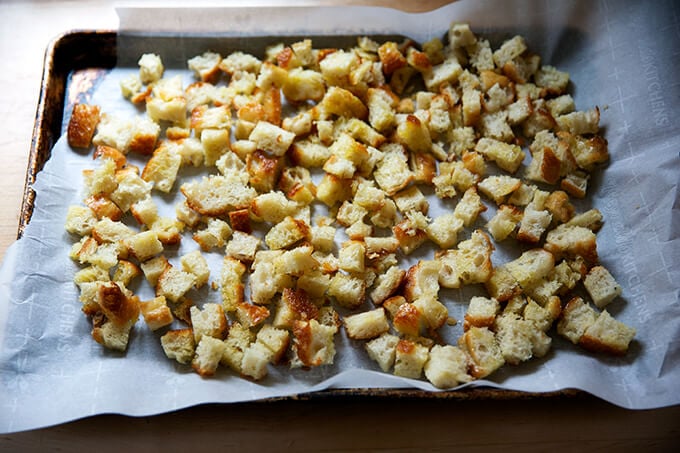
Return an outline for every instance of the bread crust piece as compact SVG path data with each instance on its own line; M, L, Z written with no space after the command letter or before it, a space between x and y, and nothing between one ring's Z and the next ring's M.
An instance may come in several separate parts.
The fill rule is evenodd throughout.
M70 146L80 148L88 148L90 145L100 118L100 107L96 105L91 105L79 103L75 104L68 124L67 133L67 139Z

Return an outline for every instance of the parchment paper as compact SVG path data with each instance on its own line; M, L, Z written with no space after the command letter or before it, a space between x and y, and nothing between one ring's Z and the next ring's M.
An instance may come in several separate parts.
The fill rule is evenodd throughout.
M680 9L674 2L546 2L462 1L425 14L408 14L381 8L319 8L175 10L140 9L119 11L122 30L143 45L142 31L176 36L193 31L246 37L255 35L400 34L421 42L434 36L443 37L451 21L470 21L475 32L491 38L494 46L518 33L526 37L530 49L542 56L543 62L570 72L577 109L601 106L603 131L610 144L611 162L591 179L589 201L578 205L579 211L595 206L603 212L606 224L598 234L598 250L602 261L623 287L623 296L606 308L618 319L636 328L638 333L626 357L612 358L587 353L554 335L553 348L546 358L535 359L516 367L506 366L485 380L471 383L538 393L576 387L625 408L643 409L680 404L680 343L678 183L680 128L676 120L680 105L679 71ZM108 352L90 338L91 324L81 312L73 276L78 267L66 256L73 240L63 229L67 206L81 201L81 170L94 167L90 156L73 151L61 139L34 186L37 194L34 214L23 238L9 248L0 271L0 433L47 426L103 412L144 416L208 402L235 402L335 388L411 387L436 392L428 382L397 378L380 372L356 343L338 335L336 365L306 371L270 366L270 376L255 384L224 369L211 379L203 379L187 368L165 358L156 335L141 323L134 329L127 354ZM116 82L129 68L112 71L97 89L92 102L103 106L104 111L132 115L140 113L123 101ZM462 319L467 292L446 290L441 296L453 316ZM187 238L170 261L197 247ZM217 301L217 292L204 290L195 296L203 301ZM213 276L219 272L219 253L208 254ZM457 327L443 327L445 339L455 339L462 331ZM141 284L136 290L143 299L152 293ZM189 54L181 37L174 46ZM504 261L501 252L494 252L494 264ZM177 183L196 177L187 171ZM479 222L480 226L491 217L487 211ZM143 49L159 53L170 49Z

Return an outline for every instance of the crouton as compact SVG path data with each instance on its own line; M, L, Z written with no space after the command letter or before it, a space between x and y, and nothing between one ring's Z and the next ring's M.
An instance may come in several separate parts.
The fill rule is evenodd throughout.
M293 331L293 349L296 361L293 364L299 363L303 366L316 366L333 364L336 351L334 341L334 336L337 331L336 327L321 325L317 320L310 320L308 321L296 321Z
M271 249L281 249L290 247L302 240L309 240L311 237L311 230L309 226L306 222L287 216L280 222L273 226L265 236L264 240L267 246Z
M182 329L178 330L170 330L161 337L161 343L164 353L169 359L173 359L182 364L188 364L192 359L194 357L195 347L194 335L191 329Z
M357 340L365 340L374 338L381 335L389 330L389 325L383 308L379 307L373 310L344 317L343 321L348 337Z
M583 283L593 302L598 308L602 309L622 293L622 288L618 284L614 278L606 268L600 265L592 267L584 279Z
M408 340L402 339L397 343L395 357L394 370L394 374L398 376L415 379L420 378L424 366L428 358L428 349L427 347Z
M165 297L160 296L148 301L144 301L140 302L140 309L146 323L152 331L170 324L175 320L167 304Z
M576 296L569 300L562 311L557 327L557 332L564 337L568 339L574 344L578 344L586 330L593 325L599 316L592 307L580 297Z
M587 327L585 331L579 340L579 344L586 349L596 352L602 352L614 355L625 355L629 347L630 343L636 334L636 330L615 319L605 310L599 314L599 315L593 324Z
M468 305L465 316L464 329L466 331L471 327L484 327L493 328L494 322L500 310L500 306L497 300L493 298L480 297L476 296L471 298Z
M458 241L458 235L463 229L464 225L464 221L453 213L448 213L434 218L428 226L426 230L428 237L442 249L447 249L455 246Z
M493 248L494 248L486 234L480 230L475 230L472 234L471 238L458 244L457 249L448 250L438 254L437 258L441 263L441 267L439 279L441 286L448 288L457 288L465 284L484 283L490 278L492 270L491 255Z
M555 260L552 254L543 249L535 248L524 252L516 259L505 264L507 270L522 288L531 286L550 273L554 267Z
M399 343L399 337L388 333L383 333L382 335L366 343L365 346L367 352L370 358L378 363L383 372L387 372L391 369L395 361L397 344Z
M502 366L505 362L501 349L492 331L485 327L481 328L476 327L472 327L462 335L458 342L460 348L468 354L472 362L470 373L473 377L480 379L489 375Z
M192 368L200 375L205 377L214 375L226 348L224 342L216 338L208 336L203 336L197 343L194 357L192 361Z
M430 351L428 360L424 367L424 372L426 377L435 387L442 388L449 388L454 387L461 383L470 382L473 378L467 373L468 365L468 357L460 348L449 345L434 345Z
M331 280L327 292L329 296L334 297L337 302L342 306L349 309L356 309L364 303L366 287L366 283L363 278L358 277L341 273L337 273Z
M183 184L180 189L187 199L187 203L190 208L203 215L217 217L217 216L226 215L229 211L248 207L256 195L255 189L228 179L226 177L217 175L210 175L212 176L202 178L201 180Z
M100 106L94 105L76 103L73 107L67 130L67 139L70 146L78 148L88 148L91 143L98 123L100 119Z
M167 266L159 276L156 285L156 296L164 296L172 302L177 302L194 286L196 278L194 275L180 270L172 266Z

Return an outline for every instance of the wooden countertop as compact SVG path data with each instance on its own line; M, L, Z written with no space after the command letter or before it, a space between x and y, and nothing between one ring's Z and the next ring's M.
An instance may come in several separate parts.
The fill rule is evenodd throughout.
M0 451L29 451L70 450L87 451L154 450L225 449L229 451L344 451L352 449L376 451L432 451L462 448L467 451L488 451L502 449L528 451L670 451L680 444L680 406L648 411L627 411L583 394L579 397L504 401L389 400L378 398L359 398L204 406L152 417L135 418L112 415L99 416L50 428L0 436ZM5 1L0 3L0 125L0 194L0 257L15 239L42 70L44 51L50 39L69 29L116 29L117 21L112 1ZM308 5L366 4L389 6L391 1L318 0L291 2ZM414 11L428 10L448 2L441 0L399 2L403 9ZM274 4L274 1L250 1L241 4Z

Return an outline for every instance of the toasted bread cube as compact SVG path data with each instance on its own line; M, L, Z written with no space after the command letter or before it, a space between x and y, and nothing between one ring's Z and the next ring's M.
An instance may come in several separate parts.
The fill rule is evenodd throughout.
M135 219L140 225L151 226L159 219L158 212L158 208L154 200L149 195L147 197L134 203L134 204L130 206L130 211Z
M313 257L313 247L309 245L304 245L284 252L274 260L276 271L278 273L286 275L299 276L316 268L318 268L319 264L317 260Z
M129 261L125 260L120 260L117 266L114 274L112 280L120 283L127 287L133 279L140 275L142 272L139 267L135 264Z
M156 54L143 54L138 61L140 79L142 83L146 84L158 81L163 76L164 68L160 56Z
M595 310L586 302L581 298L577 296L572 298L565 306L562 311L560 319L557 325L557 332L564 337L568 339L574 344L578 344L585 332L596 322L598 315Z
M399 247L399 243L395 237L376 237L366 236L364 239L366 250L366 257L372 260L376 258L390 254L395 253Z
M558 95L563 93L566 89L569 82L569 74L566 72L562 72L551 66L546 65L540 68L535 75L535 82L538 86L546 89L551 94Z
M200 137L204 158L205 165L210 166L215 165L220 158L222 156L230 150L230 130L226 128L224 129L206 128L201 131Z
M371 299L373 300L374 304L379 305L381 304L396 292L401 285L404 279L406 272L398 267L394 266L387 269L387 271L378 275L373 289L370 294Z
M220 291L222 299L222 304L225 311L230 312L234 311L238 305L244 301L244 286L242 280L243 275L245 274L246 268L243 263L228 256L225 256L220 274Z
M462 220L464 226L469 227L475 222L480 213L485 211L487 209L481 201L481 199L477 193L477 190L473 187L466 190L463 196L454 209L454 216Z
M441 267L441 263L436 260L420 260L417 264L410 267L406 274L403 284L403 294L407 301L411 302L419 298L426 296L436 296L439 290L439 285L438 280Z
M487 235L480 230L475 230L472 234L471 238L458 244L458 248L446 251L440 254L437 258L441 263L441 269L439 279L441 286L448 288L457 288L465 284L484 283L490 278L492 270L491 255L493 247Z
M255 236L239 231L234 231L230 240L226 246L226 255L242 261L249 262L253 261L256 253L261 244L261 240Z
M267 365L272 360L273 352L263 344L260 342L253 342L243 352L243 356L241 362L240 372L244 375L250 377L255 380L259 380L265 377L268 373Z
M428 349L427 347L411 341L402 339L397 343L396 350L394 368L394 374L398 376L415 379L420 378L424 366L428 359Z
M203 336L196 346L195 356L192 361L192 368L200 375L205 377L214 375L221 360L226 348L225 344L222 340L208 336Z
M251 133L248 139L256 144L257 148L268 152L275 156L282 156L288 149L294 140L295 134L282 129L275 125L264 121L259 121Z
M490 278L485 282L485 286L490 296L501 302L507 301L520 294L521 294L522 290L517 281L507 269L505 266L499 266L494 268Z
M151 330L156 330L172 323L174 319L164 297L160 296L148 301L144 301L140 302L140 309L146 323Z
M73 205L68 207L68 212L66 218L65 228L69 233L76 234L80 236L88 236L97 222L97 218L92 210L86 206L81 206Z
M176 148L162 145L154 151L152 156L145 166L141 176L143 180L152 183L154 188L166 193L170 192L176 179L182 160L182 156Z
M479 141L475 147L476 151L481 153L488 159L494 161L502 169L511 173L515 173L524 159L525 154L518 145L510 144L495 140L493 138L483 137Z
M207 224L207 228L199 231L193 235L193 239L200 245L203 251L209 251L216 247L222 247L225 245L225 241L231 236L232 231L227 222L216 218L209 218Z
M462 383L470 382L473 378L467 373L468 363L468 357L460 348L449 345L434 345L430 351L428 360L425 365L424 369L425 375L432 384L439 388L449 388L454 387Z
M377 362L382 370L382 371L387 372L391 369L395 361L397 344L399 343L399 337L388 333L383 333L382 335L366 343L365 347L370 358Z
M311 242L315 249L320 251L327 252L331 252L333 248L335 243L335 239L336 229L331 226L316 226L311 228Z
M531 202L524 210L517 235L517 239L522 242L535 243L539 242L543 234L549 225L552 219L552 216L549 211L536 209Z
M92 330L91 335L96 342L111 350L124 351L126 350L129 339L129 335L133 325L132 323L120 324L108 321L100 325L95 325Z
M212 303L205 303L201 309L193 305L190 310L191 320L195 341L199 343L203 337L212 337L220 340L226 335L228 326L224 311L220 304Z
M292 365L312 366L316 366L333 364L334 358L336 351L334 343L334 337L337 331L337 327L333 326L326 326L313 319L308 321L296 321L294 326L293 333L294 338L293 345L293 349L295 356Z
M576 162L579 167L589 171L593 170L597 164L605 163L609 160L608 145L607 141L603 138L599 136L595 136L587 139L579 137L576 137L576 144L570 149Z
M286 248L294 245L304 239L309 240L311 236L311 230L307 223L301 220L294 219L293 217L288 216L274 226L270 230L265 236L265 242L268 247L273 250Z
M276 304L276 313L273 322L274 327L290 330L294 328L295 321L299 320L303 321L313 319L318 319L319 315L319 309L310 299L306 291L302 289L293 290L289 288L284 288L281 297Z
M553 270L555 261L552 254L543 249L532 249L527 251L523 252L521 256L514 260L505 264L505 267L522 288L529 287L536 283L541 279L547 276Z
M130 296L120 284L115 282L101 282L98 287L97 301L102 312L109 321L117 325L133 324L137 321L140 312L139 303L139 299L135 296Z
M351 185L350 180L340 178L332 174L326 173L318 185L316 198L331 208L335 203L349 199L351 196Z
M364 243L357 241L348 241L343 243L338 255L340 269L349 272L362 273L365 269L364 260L366 252Z
M343 323L350 339L361 340L371 339L381 335L389 330L389 325L383 308L380 307L373 310L344 317Z
M242 302L237 305L236 308L235 315L238 322L245 327L249 328L258 326L262 323L269 317L270 313L269 309L263 306Z
M192 274L187 273L168 265L159 277L156 286L156 296L164 296L172 302L178 302L182 296L193 287L196 277Z
M496 339L499 345L503 358L505 362L513 365L517 365L521 362L528 360L532 357L534 348L532 340L534 334L535 328L532 323L519 317L518 315L509 313L499 316L496 320L495 326L496 332Z
M147 280L151 286L155 287L160 276L166 269L171 266L166 257L162 255L157 257L147 260L141 263L141 268Z
M192 359L194 357L195 347L194 335L191 329L183 329L179 330L170 330L161 337L161 343L165 354L169 359L173 359L182 364L188 364Z
M208 177L204 177L199 181L182 184L181 189L182 193L186 196L189 207L194 210L203 215L217 217L217 216L226 215L229 211L248 207L256 195L255 190L251 187L241 184L237 181L230 180L223 176L211 175Z
M486 225L487 229L492 235L495 241L503 241L511 234L512 234L522 218L522 212L518 209L511 205L501 205L494 216Z
M591 209L587 211L576 215L570 218L566 223L566 225L571 226L579 226L587 228L594 232L598 231L602 225L602 213L597 209Z
M272 354L270 361L272 363L276 363L280 361L284 355L289 344L289 334L286 330L278 329L269 324L264 324L257 334L256 338L256 342L261 344L267 348Z
M502 366L505 362L499 345L493 333L487 328L471 327L459 340L459 347L468 354L472 361L471 375L476 378L480 379L489 375Z
M323 75L317 71L299 68L295 68L289 71L282 86L282 91L287 100L295 102L310 100L319 102L324 97L325 91L325 85Z
M390 228L394 226L396 220L397 210L396 205L390 198L385 198L383 203L381 207L370 217L370 221L376 226L383 228Z
M406 213L410 211L418 211L426 215L429 208L427 200L420 190L415 186L413 186L394 194L393 199L401 212Z
M210 271L207 261L198 249L182 256L180 260L183 271L191 274L195 276L195 287L199 288L208 282Z
M422 324L428 329L433 331L440 328L446 323L449 314L446 306L437 299L436 294L430 294L428 293L413 301L412 304L422 315Z
M424 124L416 115L407 115L405 120L400 122L399 123L396 130L396 140L411 151L418 153L425 153L430 151L432 147L432 141L427 124Z
M596 321L587 328L579 340L579 344L586 349L597 352L603 352L614 355L624 355L627 351L630 343L636 334L636 330L615 319L605 310L598 315Z
M402 298L398 299L396 296L385 301L383 305L392 316L393 326L396 331L403 335L413 337L419 336L421 328L425 324L424 316L416 306Z
M596 236L590 229L576 225L571 225L563 224L548 232L546 238L544 248L558 257L563 255L572 256L581 256L587 261L592 263L597 262L598 257L597 252Z
M91 143L98 123L100 119L100 107L96 105L92 105L76 103L73 107L67 130L67 138L70 146L78 148L88 148Z
M431 71L425 72L423 75L426 87L429 91L436 92L439 90L442 85L447 83L452 84L456 82L463 70L456 57L453 56L446 59L441 63L432 67Z
M426 241L427 237L426 231L427 227L427 221L421 222L417 218L415 223L409 218L407 217L392 228L393 233L398 242L403 253L408 255L418 248L422 244ZM417 213L411 210L410 215L416 214ZM421 217L425 217L421 213L417 212Z
M369 88L367 92L367 105L369 110L368 117L369 122L377 131L384 132L391 130L396 124L396 118L394 108L396 103L394 98L387 90L378 88Z
M252 332L248 328L241 326L237 321L231 325L227 338L224 341L225 348L220 363L228 366L237 372L242 373L242 363L244 352L253 341L254 339Z
M251 202L250 207L252 213L259 218L267 222L278 223L287 217L295 214L299 207L298 203L292 200L288 200L282 192L277 191L275 192L270 192L259 195Z
M307 168L318 167L322 167L331 154L329 148L323 144L313 142L307 139L296 141L293 143L289 153L291 159L295 164Z
M477 297L471 297L465 316L464 330L467 330L471 327L487 327L492 328L496 319L496 317L500 311L500 306L497 300L493 298Z
M142 262L157 255L163 251L163 245L158 238L158 234L152 230L142 232L138 233L124 239L124 242L128 249L129 253Z
M373 175L379 187L391 196L407 186L412 180L413 176L408 165L408 161L406 156L401 150L397 149L392 151L386 152L383 158L377 165L377 167Z
M500 48L493 53L493 59L497 68L503 68L507 62L511 61L525 52L527 48L524 38L521 36L517 35L501 44Z
M458 241L458 234L463 230L464 224L463 220L458 217L453 213L448 213L435 218L428 226L426 231L429 238L441 248L446 249L453 247Z
M335 298L338 303L342 306L349 309L353 309L357 308L364 303L366 287L366 282L361 278L341 273L337 273L331 280L330 284L327 291L328 295Z
M477 124L480 118L481 112L481 102L482 96L480 91L476 89L463 90L462 102L463 122L464 126L473 126Z
M315 270L306 272L299 277L296 283L298 289L301 289L308 293L310 297L318 299L324 296L330 284L331 277L329 275L325 274L318 270Z
M194 57L188 60L187 65L194 73L199 80L206 82L215 82L219 75L219 66L223 58L218 53L212 52L205 52L202 54Z
M599 308L603 308L622 293L622 289L608 270L602 266L595 266L589 270L584 280L584 285L595 305Z

